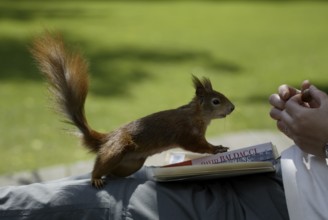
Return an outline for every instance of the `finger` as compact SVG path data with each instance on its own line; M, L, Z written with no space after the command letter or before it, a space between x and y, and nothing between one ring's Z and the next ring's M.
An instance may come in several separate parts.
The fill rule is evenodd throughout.
M284 133L286 129L286 125L280 120L278 120L277 123L277 127L280 131Z
M285 108L285 100L284 102L278 94L272 94L269 98L269 102L272 106L281 110Z
M293 117L294 115L288 113L287 109L283 111L281 111L280 117L280 121L286 126L284 127L290 128L292 127L294 123L294 119Z
M306 89L302 91L302 95L301 97L302 101L306 103L310 103L312 101L312 97L310 93L309 89Z
M311 85L310 81L308 80L304 80L301 86L302 100L303 102L310 103L312 98L310 94L309 89Z
M272 108L270 112L271 119L272 118L276 120L281 120L281 115L282 111L281 110L276 108Z
M281 85L278 89L279 96L280 96L282 100L286 101L293 96L299 93L300 93L300 91L296 89L285 84L283 85Z
M311 85L309 89L310 96L312 97L312 101L310 103L309 101L310 107L315 108L321 106L322 102L327 99L327 94L324 92L316 88L315 86Z
M287 126L283 121L279 120L277 122L277 126L280 131L290 138L291 138L290 131L289 133L289 128Z
M303 91L307 89L310 89L308 88L312 85L311 84L309 80L304 80L301 86L301 90Z
M302 101L302 97L300 93L299 95L295 95L292 97L286 102L285 109L289 116L294 117L299 113L300 113L305 106L304 107L304 102Z

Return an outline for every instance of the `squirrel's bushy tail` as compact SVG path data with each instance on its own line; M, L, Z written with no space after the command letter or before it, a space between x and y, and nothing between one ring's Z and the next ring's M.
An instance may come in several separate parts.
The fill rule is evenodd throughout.
M78 52L70 52L66 50L62 37L58 34L53 34L48 31L34 40L31 52L38 64L39 69L47 79L50 85L50 90L54 98L58 105L58 110L65 116L69 123L74 124L82 133L85 146L94 152L97 152L100 146L104 142L105 135L95 131L90 128L85 117L84 106L88 91L88 65L85 59Z

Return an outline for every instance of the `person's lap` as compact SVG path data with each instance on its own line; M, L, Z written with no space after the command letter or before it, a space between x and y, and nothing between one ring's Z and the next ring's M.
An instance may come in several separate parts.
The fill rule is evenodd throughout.
M158 183L148 179L144 168L135 175L131 177L123 179L108 180L107 184L103 190L94 189L90 184L89 175L63 179L46 183L33 184L25 186L0 188L0 219L182 219L255 219L288 219L288 215L284 193L280 176L273 174L265 174L245 176L234 178L205 181Z

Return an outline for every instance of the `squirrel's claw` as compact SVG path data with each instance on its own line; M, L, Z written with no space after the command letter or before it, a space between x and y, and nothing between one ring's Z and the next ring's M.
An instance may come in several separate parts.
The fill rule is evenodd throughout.
M229 149L229 147L225 147L221 145L217 146L214 146L214 149L213 154L222 153L227 152Z
M105 183L106 182L102 179L92 179L92 186L96 188L97 189L102 189L104 187Z

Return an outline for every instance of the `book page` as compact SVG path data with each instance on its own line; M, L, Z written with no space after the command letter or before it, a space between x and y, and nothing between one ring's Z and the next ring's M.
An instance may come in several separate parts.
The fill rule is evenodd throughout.
M250 174L260 173L267 172L272 172L276 170L271 162L241 162L239 163L230 163L220 164L200 165L184 166L172 167L155 167L152 169L153 175L154 180L159 181L175 181L180 180L203 179L207 179L229 177Z

